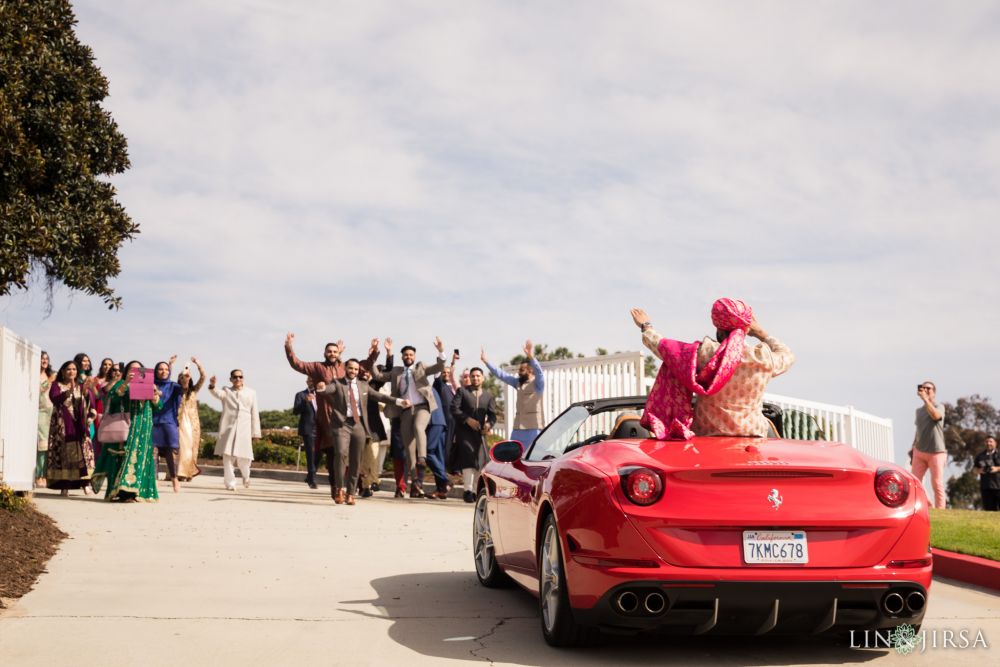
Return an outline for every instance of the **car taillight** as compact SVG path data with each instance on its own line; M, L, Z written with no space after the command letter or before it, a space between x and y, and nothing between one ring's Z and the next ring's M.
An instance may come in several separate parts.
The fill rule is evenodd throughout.
M875 493L879 500L888 507L898 507L905 503L909 494L909 482L901 472L891 469L879 469L875 478Z
M627 498L636 505L647 506L652 504L659 500L663 493L663 483L659 474L652 469L641 467L623 469L619 471L622 488Z

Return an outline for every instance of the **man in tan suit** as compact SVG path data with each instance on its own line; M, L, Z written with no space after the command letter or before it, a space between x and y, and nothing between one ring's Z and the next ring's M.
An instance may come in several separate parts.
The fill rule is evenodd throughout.
M389 381L392 398L408 400L411 406L399 412L402 438L406 455L406 464L411 483L410 497L425 497L422 486L427 450L426 430L430 420L431 412L438 406L430 386L433 376L443 371L445 363L444 346L440 338L436 336L434 345L438 352L437 362L429 367L415 361L415 347L407 345L401 349L402 367L395 367L388 373L372 369L372 376L377 381ZM397 409L387 405L386 415L390 417L396 416Z
M361 368L358 359L349 359L345 365L345 378L317 385L317 394L321 393L330 398L332 439L335 443L332 456L328 456L328 471L332 495L336 504L355 505L354 494L357 484L363 448L372 431L369 423L367 406L369 397L404 409L410 407L410 402L404 398L395 398L371 389L366 381L358 379ZM347 469L347 478L345 481L345 465Z

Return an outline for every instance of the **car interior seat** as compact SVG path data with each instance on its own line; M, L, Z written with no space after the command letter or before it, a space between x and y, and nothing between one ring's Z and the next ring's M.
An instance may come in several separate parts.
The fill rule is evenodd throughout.
M640 425L640 416L636 414L623 413L616 420L610 437L613 439L621 439L638 438L643 439L651 437L649 431Z

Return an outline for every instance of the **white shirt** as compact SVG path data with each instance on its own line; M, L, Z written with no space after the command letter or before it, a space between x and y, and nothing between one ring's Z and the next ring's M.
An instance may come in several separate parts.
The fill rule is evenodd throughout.
M348 391L347 402L347 417L350 418L361 419L360 415L355 415L353 408L354 403L357 402L360 411L360 394L358 387L357 380L355 379L348 382L347 387Z
M401 385L401 389L407 388L402 398L410 401L413 406L427 403L426 399L417 391L415 380L412 374L412 366L404 368L404 372L400 379Z

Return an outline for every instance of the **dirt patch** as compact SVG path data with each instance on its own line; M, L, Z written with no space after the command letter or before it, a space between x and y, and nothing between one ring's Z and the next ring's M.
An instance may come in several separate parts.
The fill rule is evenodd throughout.
M30 590L50 559L56 552L58 545L67 535L57 527L53 520L36 509L32 502L19 512L0 509L0 608L4 608L3 598L14 599L21 597Z

